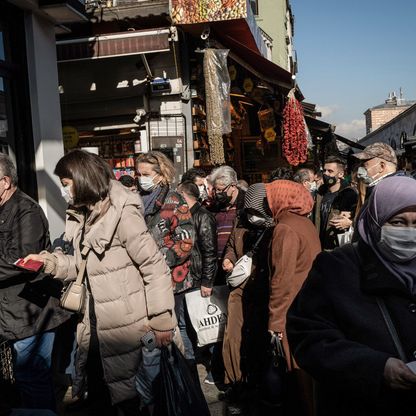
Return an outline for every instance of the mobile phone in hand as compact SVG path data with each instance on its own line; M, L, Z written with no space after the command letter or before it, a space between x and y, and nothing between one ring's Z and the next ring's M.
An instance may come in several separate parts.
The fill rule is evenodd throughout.
M155 334L153 331L149 331L141 337L141 341L143 345L143 346L147 348L147 350L152 351L157 347Z
M20 258L13 264L17 267L28 271L35 272L39 272L44 265L44 263L40 261L30 259L25 262L23 258Z

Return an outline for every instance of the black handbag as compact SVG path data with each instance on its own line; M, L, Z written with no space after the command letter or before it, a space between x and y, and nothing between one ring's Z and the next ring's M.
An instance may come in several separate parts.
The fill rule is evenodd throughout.
M287 396L288 386L288 370L287 363L283 347L282 342L276 334L273 334L271 338L270 345L268 362L263 373L260 385L260 400L267 405L275 407L280 407L284 405L284 400Z

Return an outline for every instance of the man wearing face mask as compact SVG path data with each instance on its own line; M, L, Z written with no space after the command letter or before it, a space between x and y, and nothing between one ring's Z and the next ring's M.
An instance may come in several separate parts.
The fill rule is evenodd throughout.
M212 209L215 213L217 223L218 237L218 260L221 264L224 254L224 250L231 233L235 219L240 215L244 207L244 202L245 192L237 186L238 182L237 175L234 169L228 166L224 165L213 170L210 176L210 179L214 189L214 203ZM218 271L222 271L221 266Z
M22 400L21 407L55 410L54 388L50 369L52 350L55 335L53 330L69 318L68 314L59 307L59 296L62 285L58 282L54 282L42 273L33 272L14 266L15 262L31 253L49 249L50 245L48 223L40 206L17 187L17 174L15 166L8 156L0 153L0 296L1 300L0 315L0 342L8 341L12 344L14 360L13 367L17 387Z
M366 200L370 196L375 186L383 179L394 175L401 176L405 176L405 172L397 172L397 157L393 148L387 144L381 142L377 142L368 146L361 152L354 154L353 156L361 161L362 165L358 168L357 177L365 182L367 185Z
M321 244L323 250L332 250L338 246L337 235L346 231L338 224L337 220L342 216L352 217L356 207L358 197L357 192L346 183L344 179L345 171L345 162L336 156L330 156L325 160L323 175L324 184L319 188L319 192L317 196L314 213L315 225L319 232Z

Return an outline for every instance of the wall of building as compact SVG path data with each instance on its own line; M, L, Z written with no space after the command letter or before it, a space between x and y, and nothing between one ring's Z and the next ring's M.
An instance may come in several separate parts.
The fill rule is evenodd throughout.
M371 109L366 112L366 126L367 134L377 129L391 120L396 117L410 107L406 106L401 106L399 107L391 107L375 109Z
M358 142L366 146L375 142L383 142L389 144L395 149L399 149L401 138L404 134L408 137L416 135L416 105L414 105L407 110L403 112L398 116L374 132L369 134Z
M56 163L63 154L63 148L60 107L59 102L55 38L54 25L43 18L29 12L25 17L28 68L33 137L35 149L35 165L38 188L38 199L49 221L51 237L56 238L64 232L64 216L66 204L61 195L59 179L53 173Z
M290 71L288 64L288 47L286 41L286 37L288 33L286 24L287 14L287 0L258 0L258 16L256 16L256 20L259 27L273 39L273 45L271 57L273 62L286 70Z

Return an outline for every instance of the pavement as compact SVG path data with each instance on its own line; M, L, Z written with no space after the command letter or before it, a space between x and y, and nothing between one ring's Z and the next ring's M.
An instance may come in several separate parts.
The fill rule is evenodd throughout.
M203 382L206 376L206 370L204 365L199 364L198 369L202 390L204 394L210 410L211 416L226 416L226 411L225 402L219 399L219 395L221 394L221 390L218 389L216 385L210 385ZM58 409L58 416L89 416L87 409L83 409L76 411L66 411L65 406L73 401L72 397L71 388L69 387L64 397L63 401L61 405Z

